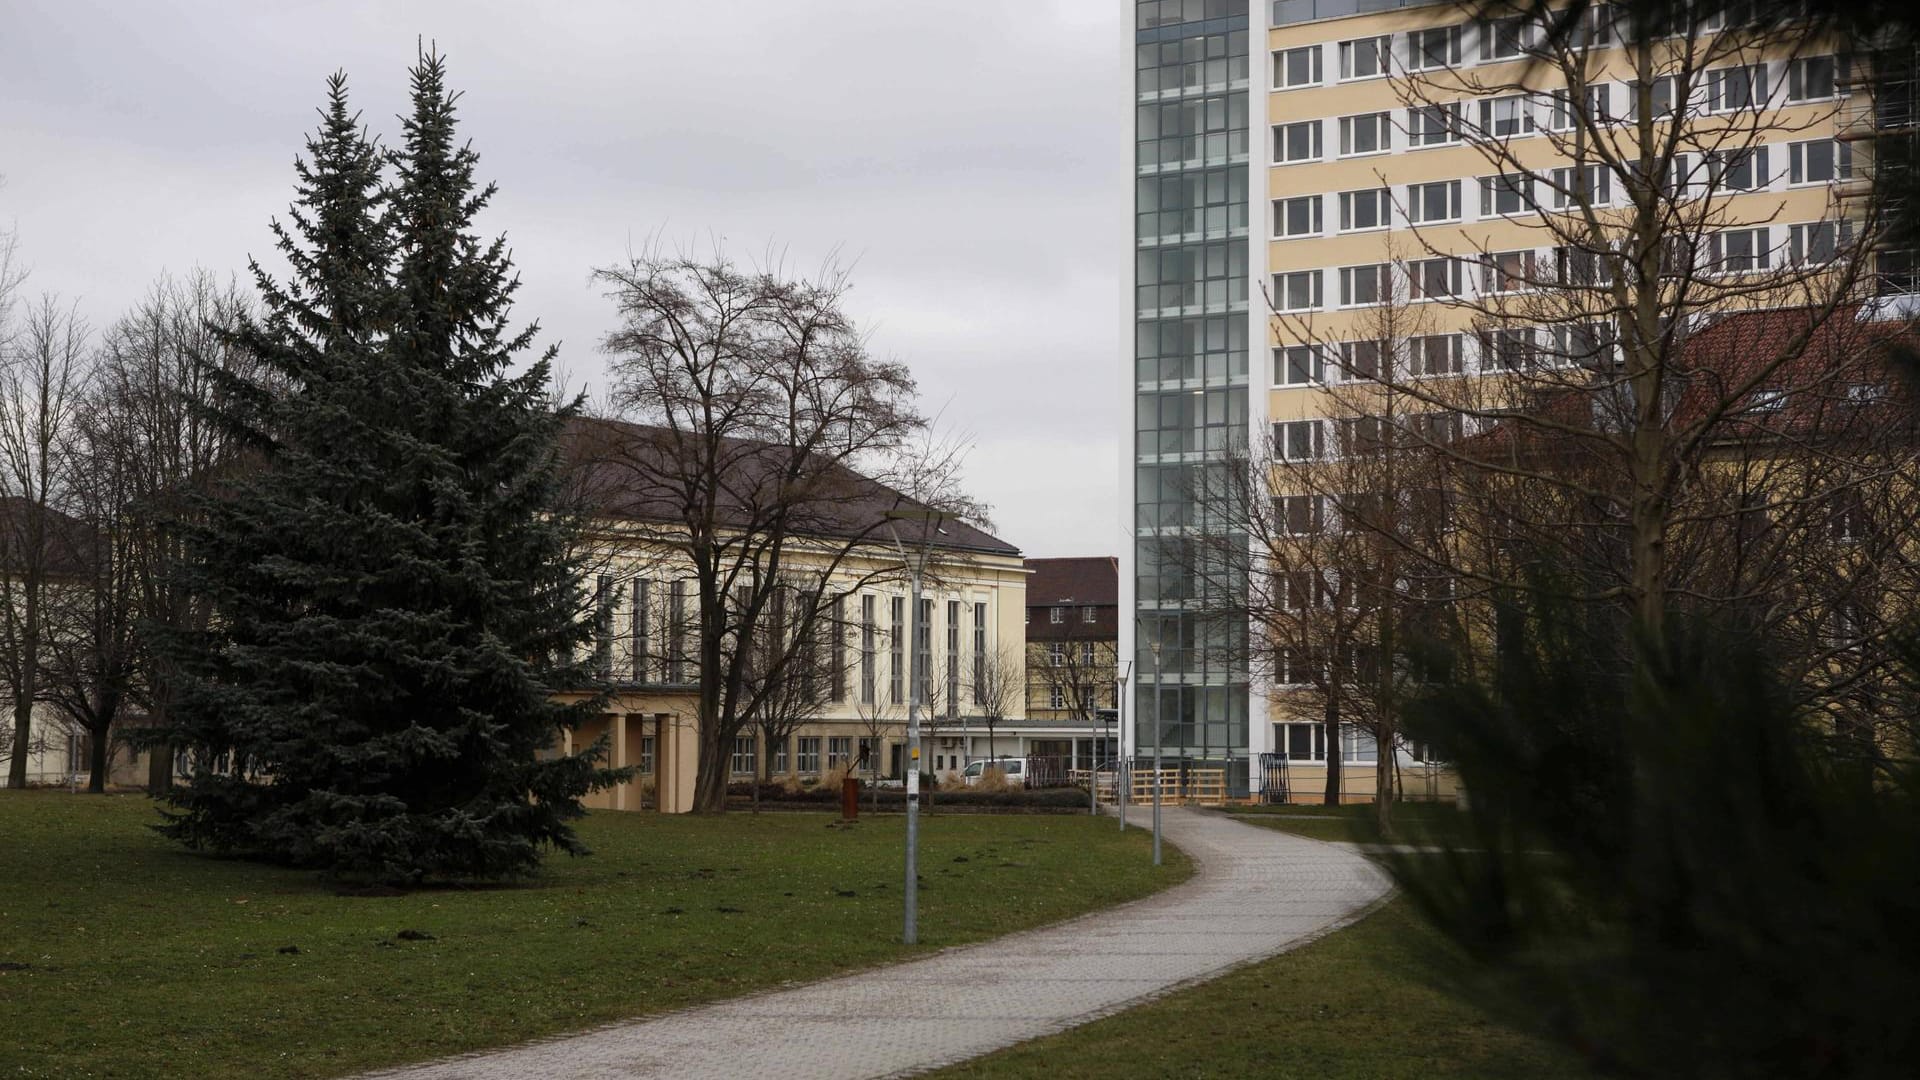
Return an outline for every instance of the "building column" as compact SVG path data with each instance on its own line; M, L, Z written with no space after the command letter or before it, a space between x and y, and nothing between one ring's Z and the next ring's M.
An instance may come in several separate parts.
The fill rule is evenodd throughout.
M627 763L626 748L627 714L620 712L611 715L610 720L612 727L612 764L615 769L624 768ZM613 810L627 810L627 793L632 781L624 780L614 786L613 793Z

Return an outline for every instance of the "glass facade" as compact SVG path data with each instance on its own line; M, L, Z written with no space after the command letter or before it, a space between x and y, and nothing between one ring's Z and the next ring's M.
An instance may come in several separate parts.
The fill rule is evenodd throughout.
M1249 427L1249 360L1250 0L1142 0L1136 5L1135 410L1134 460L1136 653L1136 751L1152 753L1157 715L1165 754L1229 767L1236 787L1246 785L1249 705L1245 628L1204 614L1221 609L1220 596L1244 589L1227 567L1209 570L1207 553L1234 539L1231 511L1210 515L1199 493L1214 489L1230 455L1244 453ZM1158 684L1152 645L1160 644Z

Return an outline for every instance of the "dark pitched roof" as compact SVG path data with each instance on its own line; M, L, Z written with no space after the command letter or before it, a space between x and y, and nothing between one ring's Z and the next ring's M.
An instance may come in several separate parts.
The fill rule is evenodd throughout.
M662 428L597 418L569 418L561 433L562 451L590 513L668 525L679 520L675 492L658 480L672 471L653 467L635 468L672 450L673 438ZM870 535L885 541L889 535L881 523L889 511L923 509L923 505L881 482L837 466L824 471L808 504L808 519L797 527L798 532L840 537ZM738 472L724 483L734 505L721 511L723 522L729 513L743 521L764 500L780 447L732 439L724 445ZM951 550L1018 557L1020 550L981 529L956 520L943 521L935 546Z
M55 578L79 578L89 571L93 534L88 523L55 509L47 508L43 538L46 572ZM19 566L15 554L19 544L24 543L32 504L27 499L16 496L0 497L0 572L8 572Z
M1030 573L1027 588L1027 604L1031 607L1063 605L1094 606L1116 606L1118 602L1118 571L1117 558L1109 556L1028 559L1025 564Z

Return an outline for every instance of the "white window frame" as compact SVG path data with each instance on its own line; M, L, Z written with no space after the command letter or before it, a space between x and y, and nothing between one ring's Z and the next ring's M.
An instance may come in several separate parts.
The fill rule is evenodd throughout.
M1851 242L1851 220L1844 218L1814 222L1796 223L1789 226L1789 238L1787 255L1790 265L1801 266L1825 266L1841 260L1842 249ZM1808 258L1809 237L1816 235L1813 230L1832 230L1831 244L1832 252L1829 257L1816 260Z
M1829 53L1820 55L1797 57L1788 61L1788 85L1785 101L1792 104L1833 101L1840 96L1840 86L1843 71L1842 62L1837 55ZM1823 60L1831 64L1832 71L1825 93L1817 96L1806 94L1806 70L1814 62Z
M1324 48L1319 44L1273 51L1273 89L1277 91L1319 86L1324 84ZM1290 72L1289 58L1304 53L1309 57L1308 65L1310 69L1308 80L1299 82L1288 82L1287 78Z
M1276 346L1273 350L1274 373L1274 386L1308 386L1323 385L1325 377L1325 360L1323 351L1317 346L1311 345ZM1305 366L1307 377L1302 380L1292 380L1291 375L1295 369L1293 363L1295 356L1303 356L1307 362Z
M1325 235L1324 218L1324 196L1317 194L1273 200L1274 238L1279 239L1295 239ZM1309 204L1311 208L1309 226L1305 231L1295 232L1289 230L1292 219L1289 208L1296 204Z
M1580 206L1572 190L1576 166L1564 166L1553 169L1550 198L1552 209L1559 211L1577 210ZM1603 208L1612 204L1611 171L1606 165L1586 165L1594 178L1589 184L1590 205Z
M1462 183L1456 179L1408 184L1406 198L1406 211L1409 224L1427 225L1458 222L1462 220ZM1437 217L1427 217L1427 196L1435 191L1441 192L1444 213Z
M1412 73L1446 70L1459 67L1462 62L1463 33L1461 24L1449 26L1428 27L1409 31L1405 33L1406 49L1405 71ZM1429 37L1440 34L1444 43L1444 57L1435 61L1426 55L1424 44Z
M1720 114L1763 108L1769 103L1772 88L1768 75L1768 66L1763 62L1707 70L1707 113ZM1745 93L1746 101L1736 105L1726 104L1726 88L1734 82L1732 75L1738 72L1746 87Z
M1537 45L1539 35L1537 26L1524 16L1511 16L1480 20L1476 23L1478 42L1477 59L1482 63L1500 63L1522 58ZM1511 51L1500 51L1495 47L1502 43L1501 31L1511 29Z
M1273 164L1277 166L1318 162L1324 160L1323 122L1319 119L1313 119L1273 125ZM1287 135L1295 129L1303 129L1310 131L1308 157L1283 157L1292 141Z
M1340 267L1338 271L1339 283L1338 308L1356 308L1376 306L1391 301L1391 266L1387 262ZM1362 271L1375 275L1375 298L1366 300L1349 299L1356 291L1353 286Z
M1465 294L1465 283L1464 260L1456 256L1437 256L1433 257L1410 260L1407 265L1409 287L1408 294L1410 302L1448 301L1460 299ZM1435 265L1445 265L1448 291L1429 295L1423 294L1424 270Z
M1462 108L1460 101L1428 105L1412 106L1406 109L1406 127L1409 150L1428 149L1458 145L1461 141ZM1438 133L1445 137L1435 140L1426 128L1429 121L1437 118L1442 121Z
M1368 157L1391 153L1393 148L1393 128L1391 114L1385 110L1339 117L1337 126L1338 136L1338 156L1342 158ZM1355 140L1353 136L1360 121L1367 121L1374 129L1379 148L1364 150L1352 149Z
M1770 229L1765 226L1744 226L1717 230L1709 236L1709 273L1717 275L1730 275L1764 272L1772 268L1773 254ZM1724 264L1728 261L1726 250L1727 241L1736 236L1744 236L1756 243L1751 255L1756 265L1735 269L1727 269Z
M1537 198L1534 188L1537 179L1530 173L1504 173L1477 177L1480 196L1479 217L1484 218L1501 218L1522 216L1538 212ZM1503 197L1513 197L1519 205L1514 209L1501 209L1500 202Z
M1807 187L1823 185L1850 179L1852 174L1852 148L1849 143L1835 139L1815 139L1788 143L1789 163L1788 183L1790 187ZM1823 144L1831 146L1832 176L1823 178L1812 178L1806 161L1810 148Z
M1316 419L1274 421L1274 452L1277 460L1292 463L1298 463L1322 460L1325 456L1325 442L1323 425Z
M1535 252L1530 248L1504 251L1488 252L1479 259L1483 270L1480 289L1483 295L1492 296L1520 295L1532 291L1531 283L1535 276ZM1520 259L1522 276L1516 288L1500 288L1496 286L1508 278L1497 261L1507 256L1516 256Z
M1478 99L1480 128L1483 137L1505 139L1529 137L1535 134L1538 126L1535 114L1535 102L1531 94L1511 94L1495 97ZM1500 125L1509 122L1514 125L1515 130L1507 131L1498 130ZM1513 115L1503 120L1498 114L1504 108L1511 111Z
M1466 370L1464 340L1463 335L1456 333L1417 335L1409 340L1409 371L1417 378L1437 378L1464 375ZM1428 343L1438 341L1445 343L1442 350L1446 355L1446 370L1432 370L1428 361L1430 354Z
M1319 269L1300 271L1284 272L1274 274L1272 302L1276 311L1285 312L1300 312L1317 310L1324 306L1324 294L1323 275ZM1292 286L1300 282L1306 283L1309 295L1307 304L1299 305L1292 303Z
M1349 82L1385 78L1391 73L1393 35L1378 35L1341 41L1337 44L1339 82ZM1364 50L1375 54L1375 70L1364 74L1354 74L1357 67L1353 60Z
M1339 233L1360 233L1390 229L1392 222L1392 202L1390 189L1382 187L1338 192L1339 217L1337 223ZM1370 196L1379 220L1377 224L1358 226L1351 224L1357 216L1354 212L1360 196Z

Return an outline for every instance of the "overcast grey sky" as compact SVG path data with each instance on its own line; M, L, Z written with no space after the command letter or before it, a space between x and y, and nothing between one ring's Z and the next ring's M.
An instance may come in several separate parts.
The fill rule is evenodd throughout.
M416 37L438 41L462 100L463 127L501 191L485 226L508 233L524 282L517 314L539 319L576 380L596 380L612 309L587 276L655 235L674 243L718 238L743 259L782 249L791 265L811 270L836 249L855 264L852 306L879 351L910 363L943 427L971 438L968 487L994 505L998 532L1033 555L1117 553L1124 537L1116 454L1122 421L1122 278L1129 260L1130 5L1118 0L645 0L430 2L0 0L0 225L15 229L33 290L74 297L95 326L107 324L163 270L243 271L247 255L269 255L268 221L290 202L293 158L312 126L328 72L347 70L357 106L375 130L396 139Z

